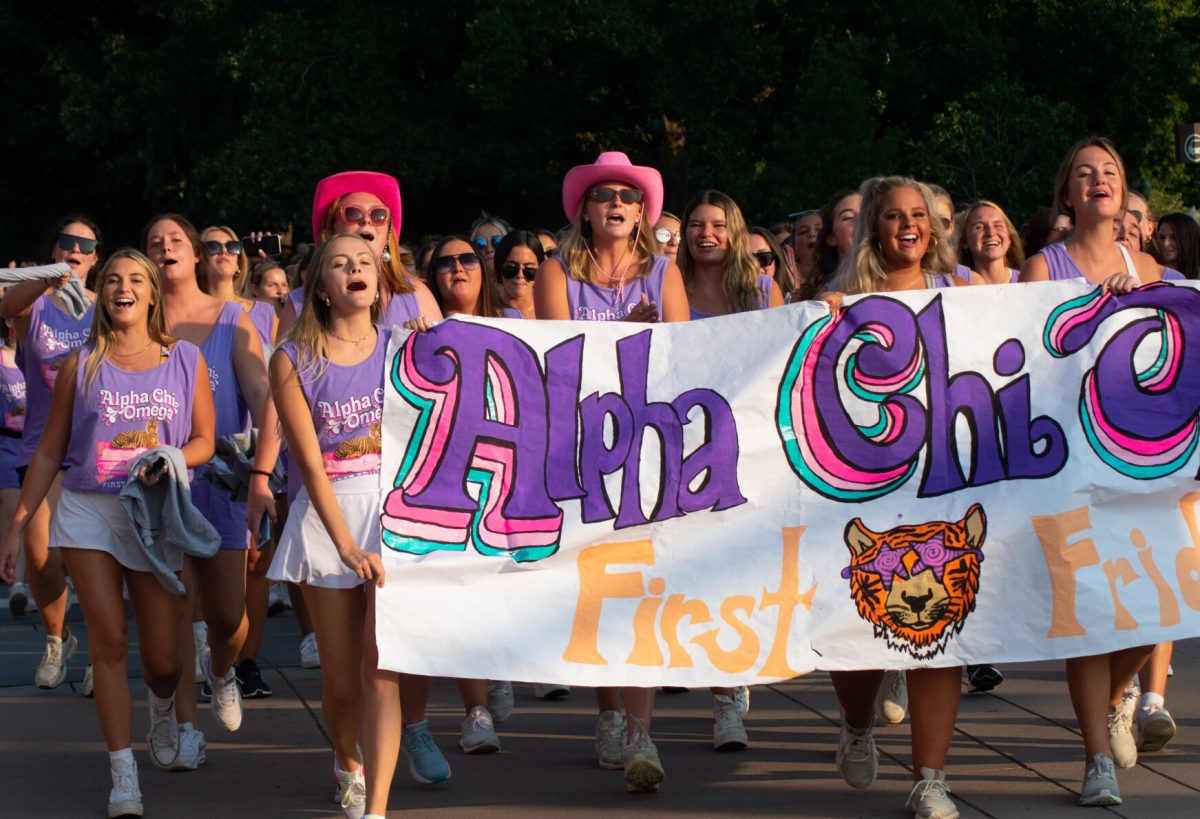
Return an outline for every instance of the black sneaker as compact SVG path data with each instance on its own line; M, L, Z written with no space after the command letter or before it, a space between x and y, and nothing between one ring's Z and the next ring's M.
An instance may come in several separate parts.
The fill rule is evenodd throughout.
M240 685L243 699L262 698L270 697L273 692L263 679L254 658L248 658L239 662L236 667L236 677Z
M1001 684L1004 678L1001 672L995 667L989 664L967 666L967 678L970 685L968 693L984 693L992 690Z

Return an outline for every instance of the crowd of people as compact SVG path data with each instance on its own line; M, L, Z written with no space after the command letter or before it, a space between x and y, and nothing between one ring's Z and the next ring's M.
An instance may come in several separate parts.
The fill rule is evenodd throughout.
M568 171L562 185L563 229L519 228L486 213L468 229L417 245L402 240L402 202L397 179L382 173L345 171L318 182L312 208L313 243L287 260L251 254L236 230L219 224L199 230L182 214L163 213L148 220L139 247L106 251L98 223L77 213L55 224L45 261L68 266L60 280L34 279L9 285L0 303L7 339L0 356L4 427L0 432L0 493L8 523L0 554L0 577L13 585L9 606L39 613L48 639L34 681L44 689L60 685L80 641L65 624L70 577L90 636L84 694L94 696L110 758L109 817L144 813L132 743L125 598L132 605L151 718L146 750L154 767L194 771L207 760L197 701L207 700L223 730L239 730L244 699L271 695L255 663L267 613L289 600L300 628L302 665L321 668L324 720L334 748L335 798L348 817L383 816L401 750L417 782L442 783L452 771L425 718L431 679L379 669L374 624L375 590L382 582L378 485L387 328L399 325L420 333L455 315L531 320L689 321L821 298L836 313L843 295L1082 278L1119 294L1149 282L1200 278L1200 228L1189 214L1152 214L1145 198L1128 188L1121 157L1103 137L1073 145L1054 180L1051 205L1031 215L1020 228L996 200L957 208L943 188L902 176L874 177L772 227L749 226L737 202L719 190L698 191L678 216L665 211L662 176L615 151ZM910 718L914 782L908 805L918 817L957 817L944 774L965 672L971 691L989 691L1004 680L999 668L831 672L843 717L835 763L847 785L868 788L878 772L873 725ZM1168 743L1177 730L1164 702L1172 646L1163 644L1068 660L1065 675L1085 746L1081 805L1121 804L1115 770ZM600 768L622 769L631 792L657 791L666 773L651 736L655 689L597 688L596 753ZM472 755L500 750L495 725L509 718L514 697L510 681L461 679L461 751ZM182 483L207 527L151 548L135 528L122 497L176 491ZM745 749L749 690L712 688L715 749ZM209 479L222 443L240 440L257 429L247 481L238 494ZM87 309L73 309L66 294L71 280L86 282ZM542 681L534 692L551 700L568 692L564 685Z

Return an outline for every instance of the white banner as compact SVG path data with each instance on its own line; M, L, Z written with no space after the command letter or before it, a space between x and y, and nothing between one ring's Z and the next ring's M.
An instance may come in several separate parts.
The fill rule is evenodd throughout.
M769 682L818 669L898 668L1070 657L1200 635L1200 498L1195 451L1200 429L1200 293L1188 286L1152 285L1117 299L1080 282L905 292L850 299L835 322L821 304L809 303L676 325L450 320L424 335L393 331L386 382L382 474L385 587L378 596L377 627L382 666L420 674L591 685L698 686Z

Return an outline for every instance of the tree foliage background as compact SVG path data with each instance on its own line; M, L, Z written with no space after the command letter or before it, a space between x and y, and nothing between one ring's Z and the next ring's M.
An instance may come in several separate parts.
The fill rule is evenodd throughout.
M483 208L522 226L559 226L562 174L612 148L663 171L669 209L678 209L700 188L717 187L738 198L751 221L770 223L876 173L905 173L941 183L959 200L995 198L1020 219L1049 200L1054 172L1067 146L1087 132L1108 134L1124 153L1132 182L1161 202L1200 202L1200 168L1175 165L1173 125L1200 119L1200 0L929 0L916 6L873 0L852 3L767 0L557 0L411 0L350 6L306 0L174 0L170 3L61 1L53 4L7 3L0 7L0 44L10 69L0 76L4 110L1 257L42 258L48 227L62 214L81 209L98 218L110 248L134 241L149 216L164 209L187 213L197 224L224 223L242 230L296 226L296 240L307 239L312 191L319 177L358 167L392 172L402 181L405 237L464 230Z

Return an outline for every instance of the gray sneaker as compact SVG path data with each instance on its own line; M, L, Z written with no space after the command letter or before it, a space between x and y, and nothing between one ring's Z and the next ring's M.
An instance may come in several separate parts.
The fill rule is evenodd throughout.
M856 729L849 726L843 721L841 728L836 756L836 763L840 774L845 782L852 787L862 789L874 784L878 770L878 754L874 741L872 728Z
M748 737L740 711L732 698L724 695L713 695L713 704L714 726L712 743L715 750L740 750L746 748L748 744Z
M499 740L494 728L494 721L488 709L482 706L475 706L463 721L461 727L460 747L466 754L484 754L497 752L501 748Z
M1085 775L1078 803L1083 806L1113 806L1122 804L1115 773L1113 761L1105 754L1095 754L1086 768Z
M901 671L885 671L876 701L876 715L880 721L890 724L897 724L903 721L908 708L908 697L905 672Z
M206 762L206 740L203 732L194 728L191 723L184 723L179 725L179 755L170 771L186 771L195 770Z
M605 711L599 715L596 726L595 733L596 738L595 743L599 767L608 770L619 770L623 768L622 753L625 738L626 724L624 716L619 711Z
M180 736L176 720L174 695L167 699L160 699L152 692L148 692L148 706L150 722L150 730L146 739L150 758L155 767L165 770L171 770L178 758L180 751Z
M917 819L955 819L960 816L956 806L949 796L950 788L946 785L943 771L922 767L920 771L922 779L915 784L908 799L908 805Z
M1110 747L1112 751L1112 760L1118 768L1127 769L1136 765L1138 748L1132 733L1133 708L1126 706L1126 701L1123 702L1108 712L1108 735Z
M43 657L35 672L35 683L39 688L52 689L61 684L65 678L68 670L67 663L77 650L79 643L78 638L68 629L64 627L64 637L47 636Z
M1159 751L1174 738L1177 728L1175 721L1167 710L1159 706L1155 705L1148 708L1140 708L1136 710L1133 723L1133 731L1138 752L1152 752Z
M658 791L665 774L655 746L640 721L635 719L635 727L633 735L623 748L621 756L624 769L624 773L629 792L634 793L649 793Z

